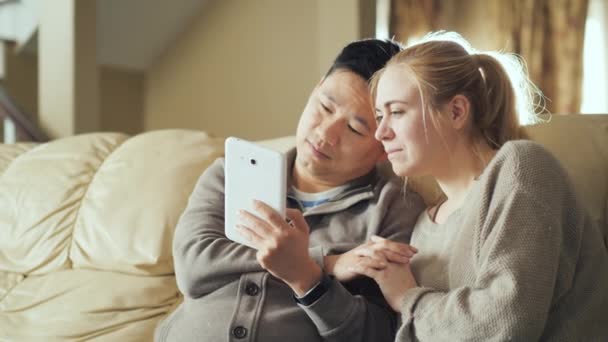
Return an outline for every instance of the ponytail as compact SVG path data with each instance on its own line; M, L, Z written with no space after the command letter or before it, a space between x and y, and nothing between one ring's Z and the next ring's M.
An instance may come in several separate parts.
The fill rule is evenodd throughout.
M473 119L482 136L491 147L498 148L508 141L520 138L520 128L518 116L518 112L516 108L516 95L510 79L502 64L494 57L488 54L476 54L471 56L478 66L481 74L481 88L484 94L481 94L479 110L473 113L474 117Z

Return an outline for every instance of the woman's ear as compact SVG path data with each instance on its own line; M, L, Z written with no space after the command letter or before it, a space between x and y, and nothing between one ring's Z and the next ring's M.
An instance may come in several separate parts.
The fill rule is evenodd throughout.
M449 120L452 125L454 129L459 130L466 127L470 114L470 103L467 97L463 95L457 95L452 98L449 104Z

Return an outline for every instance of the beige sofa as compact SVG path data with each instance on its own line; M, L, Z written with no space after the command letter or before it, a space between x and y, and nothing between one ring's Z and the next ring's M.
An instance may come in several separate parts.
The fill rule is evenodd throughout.
M62 139L41 145L0 145L0 341L48 340L151 341L156 323L179 304L180 296L175 284L171 252L173 230L197 178L212 161L223 153L223 139L211 138L201 131L168 130L145 133L134 137L111 133L89 134ZM551 122L530 128L528 134L554 152L570 172L582 198L593 218L608 235L608 115L555 117ZM264 142L283 151L293 144L293 137ZM414 185L420 188L427 200L432 200L433 194L428 184L418 181Z

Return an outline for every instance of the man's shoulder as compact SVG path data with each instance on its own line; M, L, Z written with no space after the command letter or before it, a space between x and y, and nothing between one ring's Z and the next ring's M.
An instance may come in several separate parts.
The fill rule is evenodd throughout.
M415 209L415 211L422 210L425 206L422 196L414 189L408 187L405 179L395 175L389 162L377 164L376 170L377 176L377 181L375 185L375 190L379 203L382 203L393 210L410 210Z

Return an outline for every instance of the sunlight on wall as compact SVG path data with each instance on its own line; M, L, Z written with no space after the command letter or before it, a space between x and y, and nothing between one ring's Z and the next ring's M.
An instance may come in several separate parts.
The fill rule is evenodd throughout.
M588 16L585 29L583 80L582 94L581 113L591 114L604 113L608 113L608 71L606 63L608 57L607 53L608 49L608 27L607 23L608 17L608 5L602 0L591 0L589 5Z

